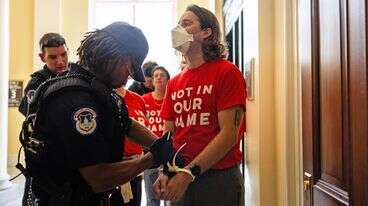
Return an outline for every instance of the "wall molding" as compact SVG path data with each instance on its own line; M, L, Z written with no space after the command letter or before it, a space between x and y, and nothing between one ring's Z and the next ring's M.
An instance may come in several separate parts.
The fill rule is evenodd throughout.
M303 201L302 194L303 194L302 187L303 160L302 155L302 118L301 113L302 109L301 102L301 69L298 60L298 1L290 0L285 0L285 25L286 61L286 78L287 86L286 91L288 95L286 101L289 112L287 113L286 132L286 148L288 148L285 153L286 163L286 169L288 173L286 176L286 189L287 197L286 202L288 206L299 206L303 205Z
M275 4L275 35L275 90L277 97L275 100L276 114L275 121L276 127L277 149L277 192L278 201L277 205L288 206L298 206L302 205L302 157L301 114L301 71L298 62L298 3L293 0L277 0Z

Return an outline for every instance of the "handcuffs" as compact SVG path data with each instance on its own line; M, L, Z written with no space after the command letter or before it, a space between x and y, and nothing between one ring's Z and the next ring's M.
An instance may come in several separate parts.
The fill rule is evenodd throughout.
M192 183L195 179L195 175L193 175L193 174L190 170L185 168L186 167L182 168L181 168L176 165L176 158L180 151L185 147L187 143L184 143L176 152L174 156L171 165L168 161L166 164L166 165L168 168L168 172L176 173L176 174L180 172L183 172L190 175L192 178Z

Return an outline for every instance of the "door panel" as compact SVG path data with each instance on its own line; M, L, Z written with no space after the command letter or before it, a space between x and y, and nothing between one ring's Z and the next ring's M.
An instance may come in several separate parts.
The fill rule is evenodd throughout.
M347 192L344 191L322 180L321 180L313 187L314 205L319 205L323 206L328 205L342 205L348 205L348 200L347 196L348 196Z
M336 198L331 195L326 195L326 191L324 190L319 190L319 188L318 187L314 189L314 205L327 206L343 206L347 205L345 204L340 201L336 200Z
M320 137L321 179L337 187L343 187L343 156L342 145L343 141L342 120L342 81L341 52L340 17L340 7L338 1L320 1L319 8L319 29L320 33L319 38L319 43L320 47L319 56L320 63L319 67L320 103Z
M303 165L305 174L304 174L306 181L310 182L308 175L313 173L313 134L315 130L313 119L314 113L312 101L314 99L312 90L314 90L312 81L312 77L314 73L311 68L312 68L312 50L311 43L312 39L311 16L311 1L304 0L299 2L299 33L298 35L300 40L299 43L299 60L301 68L302 78L301 80L303 85L302 90L302 115L303 119L302 123L303 131Z
M350 127L349 131L351 140L350 145L352 151L350 160L351 174L349 178L352 205L367 205L368 201L368 152L367 148L368 142L368 89L367 54L367 1L357 0L348 0L348 22L349 26L348 31L349 32L348 39L349 43L348 48L349 52L348 56L349 62L348 64L349 68L349 119Z
M368 205L368 87L366 27L367 17L367 1L351 0L330 1L312 0L300 0L298 13L299 19L299 60L302 72L302 114L304 185L304 205L332 206L343 205Z

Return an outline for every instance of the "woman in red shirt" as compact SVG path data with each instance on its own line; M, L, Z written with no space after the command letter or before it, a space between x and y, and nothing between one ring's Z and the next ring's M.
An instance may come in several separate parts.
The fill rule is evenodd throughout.
M161 66L156 66L152 71L154 90L153 92L142 95L146 105L147 115L147 120L148 124L146 126L155 134L159 137L161 137L163 133L163 120L160 115L161 107L165 93L167 83L170 78L170 74L165 68ZM160 201L154 193L153 190L153 184L158 176L158 169L147 169L144 173L144 177L145 187L147 199L147 206L160 206Z
M134 119L146 127L146 115L145 117L146 112L145 105L144 101L141 96L131 91L125 89L122 87L116 90L117 94L123 98L124 98L129 114L130 118ZM142 178L141 174L133 179L128 183L122 186L123 196L125 204L123 205L132 206L140 206L141 202L142 184L141 185ZM129 138L125 138L124 145L124 159L131 159L139 157L144 152L141 146L132 142Z

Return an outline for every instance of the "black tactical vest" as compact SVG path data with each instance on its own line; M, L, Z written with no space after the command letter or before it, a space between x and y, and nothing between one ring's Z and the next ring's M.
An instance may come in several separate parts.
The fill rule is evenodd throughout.
M125 103L116 93L112 92L104 85L92 77L76 73L72 74L70 73L64 76L51 79L43 83L37 90L34 97L29 106L28 116L24 122L20 137L20 141L24 148L25 153L26 167L24 172L26 176L41 179L41 181L35 183L37 188L41 188L41 190L48 190L40 193L55 193L64 191L51 191L55 184L46 177L46 179L42 178L48 175L47 166L48 156L55 146L53 139L43 126L41 122L46 121L46 116L51 114L45 114L44 109L50 99L64 92L72 90L85 91L95 96L96 102L103 108L100 123L105 132L105 137L110 146L110 163L120 161L123 159L124 138L130 127L131 123ZM68 181L82 181L78 172L79 177L73 177ZM83 194L88 193L92 194L89 188L89 191L82 191ZM50 197L55 194L49 194Z

